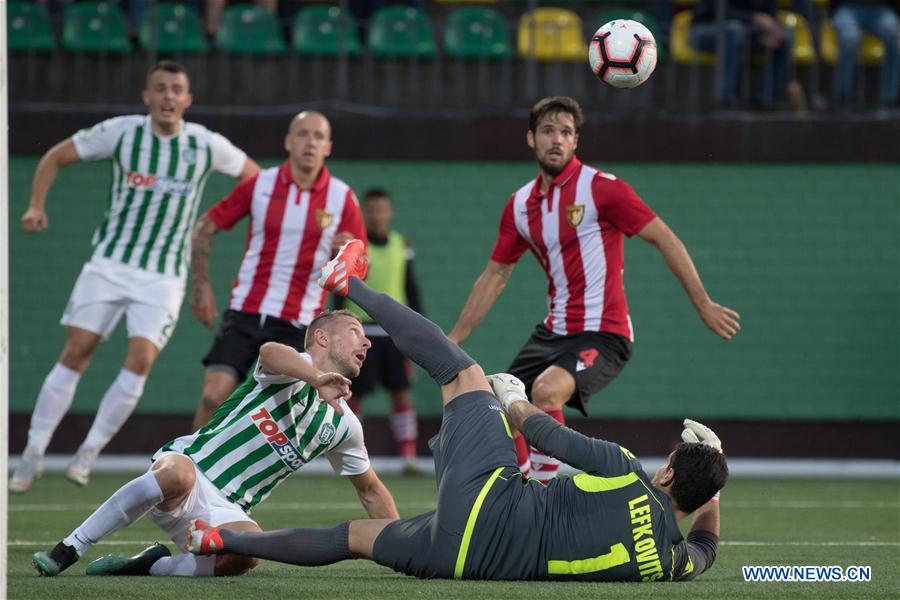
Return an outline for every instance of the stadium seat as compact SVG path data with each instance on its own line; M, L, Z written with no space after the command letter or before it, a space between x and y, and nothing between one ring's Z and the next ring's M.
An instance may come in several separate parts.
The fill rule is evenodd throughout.
M431 25L426 14L416 7L390 6L379 10L370 18L369 47L374 56L382 58L406 56L410 57L431 58L436 55L437 49Z
M677 63L689 65L691 64L710 65L715 64L715 55L712 53L696 51L690 44L690 40L689 33L693 15L691 11L687 10L678 13L673 17L671 31L670 46L671 54Z
M792 56L795 64L802 66L809 66L815 63L816 59L816 53L809 25L805 18L798 14L784 10L778 10L777 15L778 19L785 27L793 32L794 36L794 44L792 52Z
M51 52L55 49L55 39L49 18L43 7L33 4L22 2L10 2L7 7L7 38L8 48L11 52L22 51Z
M339 6L322 6L306 7L297 13L293 22L292 42L294 50L303 55L335 56L343 52L352 57L357 57L361 55L361 46L355 21L351 15L342 11Z
M74 52L120 54L129 54L132 48L128 36L128 27L127 20L121 8L116 4L101 2L72 3L66 10L64 16L62 39L65 49Z
M201 18L194 7L190 5L171 3L160 3L152 6L145 15L140 30L139 39L140 47L146 50L153 49L163 53L204 53L208 51L208 45L205 36Z
M477 7L459 8L449 15L444 34L444 45L447 55L457 58L502 58L513 54L508 35L508 28L504 17L493 9Z
M282 35L280 25L275 14L259 7L247 4L238 4L226 8L223 13L216 36L216 44L218 48L229 54L270 55L283 55L286 50L286 45Z
M884 56L884 46L879 39L864 30L857 61L867 66L873 66L880 65ZM837 35L830 20L826 20L822 26L820 48L821 55L824 61L832 66L837 62L839 51Z
M567 9L545 7L533 10L522 15L519 22L517 47L519 55L525 58L534 58L539 61L583 61L587 59L587 45L583 37L581 19L577 14Z
M614 20L623 19L635 21L644 25L653 32L656 24L654 18L644 11L636 9L614 9L603 12L598 19L598 23L603 24Z

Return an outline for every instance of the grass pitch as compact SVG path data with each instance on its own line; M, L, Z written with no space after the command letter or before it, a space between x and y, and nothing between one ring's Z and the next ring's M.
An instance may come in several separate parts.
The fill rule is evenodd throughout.
M365 561L348 561L324 568L301 568L265 562L247 576L211 579L167 578L100 578L83 576L87 563L108 552L132 555L156 540L166 541L151 522L142 520L91 549L81 561L56 578L38 578L29 567L31 553L52 547L129 477L122 475L96 476L88 488L76 488L56 474L42 478L28 495L10 497L8 597L14 599L80 598L201 599L295 598L336 600L437 598L448 599L573 598L647 598L657 594L671 599L787 597L794 598L900 598L900 486L897 481L853 481L737 479L729 483L722 496L722 544L714 567L694 582L681 584L620 584L420 581ZM286 482L253 515L265 529L304 526L329 526L364 514L349 483L334 477L302 476ZM745 583L741 573L741 565L868 565L873 570L871 583ZM402 516L411 516L432 508L436 497L432 478L405 479L388 477L384 480L393 493Z

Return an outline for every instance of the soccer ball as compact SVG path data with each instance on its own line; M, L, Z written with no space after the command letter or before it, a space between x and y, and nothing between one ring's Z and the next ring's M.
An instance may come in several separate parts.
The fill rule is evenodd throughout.
M620 19L609 22L598 29L591 39L588 55L591 69L600 80L614 87L621 88L632 88L641 84L649 78L655 68L657 61L657 48L654 37L647 27L633 20Z

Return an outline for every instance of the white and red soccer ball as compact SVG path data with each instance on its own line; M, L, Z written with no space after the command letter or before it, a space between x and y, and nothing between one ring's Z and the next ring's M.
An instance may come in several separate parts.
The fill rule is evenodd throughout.
M588 53L591 69L600 80L614 87L621 88L634 88L648 79L654 70L657 62L657 48L655 40L649 29L640 23L632 20L618 19L605 24L596 31L591 40Z

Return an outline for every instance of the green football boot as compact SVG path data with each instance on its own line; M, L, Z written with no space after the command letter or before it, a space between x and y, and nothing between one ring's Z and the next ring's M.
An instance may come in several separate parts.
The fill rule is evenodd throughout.
M32 567L39 575L51 577L57 575L80 559L74 548L59 542L55 547L48 551L34 553L32 560Z
M86 570L86 575L91 576L144 576L149 575L151 566L161 558L171 556L170 550L164 545L157 542L133 557L127 558L123 556L110 554L102 556L89 564Z

